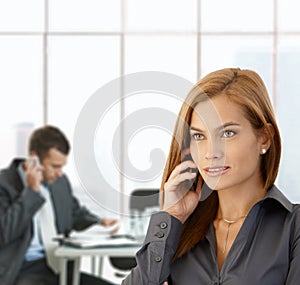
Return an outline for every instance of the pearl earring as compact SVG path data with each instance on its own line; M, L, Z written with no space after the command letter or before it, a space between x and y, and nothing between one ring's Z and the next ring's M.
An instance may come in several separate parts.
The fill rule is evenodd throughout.
M266 149L264 147L262 150L262 154L265 154L266 153Z

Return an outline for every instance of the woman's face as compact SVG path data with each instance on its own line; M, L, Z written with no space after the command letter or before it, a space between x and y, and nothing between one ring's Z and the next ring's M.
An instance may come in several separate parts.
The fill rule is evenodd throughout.
M255 132L250 123L246 118L242 109L240 106L228 100L227 96L219 95L212 99L198 103L192 114L190 128L190 136L191 138L190 149L192 157L198 168L201 175L208 186L212 189L218 190L229 189L243 189L247 187L251 189L256 186L260 186L263 184L261 178L260 169L262 146L262 138Z

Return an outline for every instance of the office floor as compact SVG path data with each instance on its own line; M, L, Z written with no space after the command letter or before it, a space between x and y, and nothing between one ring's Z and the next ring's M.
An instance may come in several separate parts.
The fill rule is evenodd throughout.
M103 273L102 277L117 285L121 284L123 278L116 277L115 273L121 271L118 271L112 267L107 257L104 257L103 264ZM91 263L91 259L88 257L83 257L82 259L81 266L81 270L88 273L91 273L91 267L92 269ZM98 266L98 263L96 263L96 266Z

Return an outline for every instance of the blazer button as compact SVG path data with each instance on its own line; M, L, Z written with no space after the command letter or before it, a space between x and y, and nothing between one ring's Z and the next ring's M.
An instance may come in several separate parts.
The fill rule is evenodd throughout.
M163 229L167 228L167 226L168 226L166 222L162 222L160 225L160 228Z
M160 238L164 237L164 233L160 231L161 232L158 232L154 235L157 236L159 238Z
M155 256L155 261L158 262L159 262L163 259L159 256L157 256L156 258Z

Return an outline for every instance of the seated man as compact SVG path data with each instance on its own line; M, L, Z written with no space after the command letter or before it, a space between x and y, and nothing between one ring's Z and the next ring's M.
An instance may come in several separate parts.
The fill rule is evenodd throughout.
M66 163L70 147L68 140L60 130L51 126L45 126L35 131L30 138L29 147L29 152L31 159L27 160L15 159L7 169L3 169L0 173L0 284L7 285L54 285L59 283L58 272L58 262L54 255L56 245L52 239L55 235L65 233L71 230L82 230L94 224L98 223L104 226L109 226L115 223L115 219L101 219L82 207L73 195L71 187L67 177L61 170ZM82 273L80 284L111 284L98 278Z

